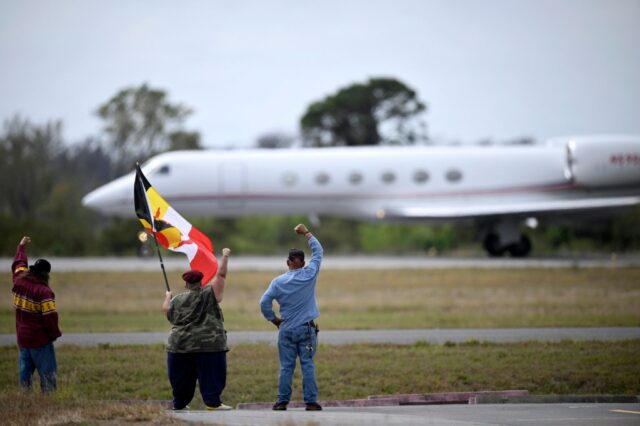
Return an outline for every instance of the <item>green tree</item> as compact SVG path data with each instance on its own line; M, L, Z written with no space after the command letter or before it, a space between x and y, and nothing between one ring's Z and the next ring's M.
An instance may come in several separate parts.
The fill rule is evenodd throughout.
M141 162L162 151L178 149L200 149L200 135L196 132L189 132L184 130L183 123L192 114L192 110L180 104L174 104L169 102L165 91L148 87L146 83L138 87L132 87L121 90L108 101L99 107L96 113L105 123L103 130L107 136L108 147L114 161L114 173L118 175L132 170L136 161Z
M318 147L327 146L354 146L388 144L411 144L426 140L426 126L419 116L426 108L425 104L419 100L415 91L396 79L388 78L371 78L364 84L357 83L341 89L335 94L311 104L301 119L301 128L305 144Z
M168 135L169 143L169 150L189 150L202 149L200 141L200 135L198 132L178 131L174 131Z
M291 148L295 141L294 137L286 133L282 132L271 132L261 135L256 141L256 145L258 148L271 149L276 149Z
M93 236L92 225L95 221L92 214L81 207L80 200L97 174L100 157L79 155L88 152L84 145L78 145L73 148L64 147L61 136L62 124L56 121L41 125L35 125L17 116L5 123L3 133L0 138L0 232L4 236L0 241L0 252L6 255L13 255L18 240L24 235L33 235L37 242L36 248L44 253L57 255L68 254L82 254L91 244ZM82 162L86 157L96 160L87 165Z
M54 183L55 167L51 160L62 150L61 135L62 126L61 122L50 122L42 126L33 125L27 120L16 116L4 123L4 131L0 138L0 200L0 213L17 218L38 214L37 206L49 195Z

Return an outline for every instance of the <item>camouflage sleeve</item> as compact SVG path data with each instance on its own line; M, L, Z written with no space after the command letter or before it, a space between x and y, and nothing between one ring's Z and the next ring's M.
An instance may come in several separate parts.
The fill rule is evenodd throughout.
M173 324L174 320L174 306L173 302L175 298L175 297L173 298L169 304L169 307L166 313L167 320L172 324Z

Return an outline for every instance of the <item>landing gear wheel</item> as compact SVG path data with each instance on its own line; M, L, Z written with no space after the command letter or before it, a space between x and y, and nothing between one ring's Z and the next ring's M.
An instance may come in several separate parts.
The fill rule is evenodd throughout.
M501 245L499 235L493 233L489 233L485 238L483 245L490 257L502 257L505 252L505 248Z
M532 247L530 239L526 235L521 235L519 242L512 244L507 247L507 251L509 252L512 257L526 257L529 253Z

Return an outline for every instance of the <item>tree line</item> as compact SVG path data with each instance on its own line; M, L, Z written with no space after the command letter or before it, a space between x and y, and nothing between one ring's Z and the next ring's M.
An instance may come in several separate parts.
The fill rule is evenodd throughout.
M135 161L143 161L161 152L182 149L202 149L200 133L186 128L185 123L194 110L182 104L171 102L166 91L143 84L121 90L94 110L104 125L99 133L74 144L63 140L63 122L54 120L44 123L33 123L27 118L15 116L4 121L0 141L0 256L12 256L18 241L24 235L34 236L34 249L46 255L72 256L93 255L131 255L141 250L136 234L142 229L133 214L128 220L106 217L82 207L81 200L86 193L110 180L133 170ZM300 138L306 147L349 146L429 143L426 123L423 117L428 107L409 86L393 78L371 78L367 82L351 84L320 100L311 103L300 120ZM334 253L378 253L382 254L419 253L435 254L479 250L472 227L448 224L436 226L362 223L347 219L321 218L321 232L326 249ZM236 253L279 253L295 245L296 240L290 231L293 223L308 220L303 217L260 217L234 219L189 218L193 224L210 236L215 244L234 247ZM575 229L560 227L541 227L531 235L538 251L555 252L559 250L599 250L626 251L640 248L640 215L636 212L602 221L597 228ZM288 148L297 139L294 135L266 134L256 139L256 146L264 148ZM262 230L259 240L252 231L257 227Z

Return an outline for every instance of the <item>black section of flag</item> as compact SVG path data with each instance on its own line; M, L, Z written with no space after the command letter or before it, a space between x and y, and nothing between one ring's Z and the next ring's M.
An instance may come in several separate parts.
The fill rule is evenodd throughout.
M136 175L134 185L134 200L135 212L138 218L147 222L153 229L155 232L155 224L147 201L146 192L151 186L138 165L136 165Z

